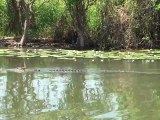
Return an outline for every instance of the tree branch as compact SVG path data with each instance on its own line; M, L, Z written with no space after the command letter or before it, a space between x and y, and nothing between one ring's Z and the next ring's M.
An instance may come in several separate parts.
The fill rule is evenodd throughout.
M28 4L29 6L33 4L36 0L31 0Z

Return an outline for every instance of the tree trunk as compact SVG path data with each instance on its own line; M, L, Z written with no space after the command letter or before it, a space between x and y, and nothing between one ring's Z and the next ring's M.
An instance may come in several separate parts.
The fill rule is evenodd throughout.
M20 21L19 11L18 7L19 7L16 0L6 0L7 2L8 15L9 19L9 23L6 29L8 32L12 32L16 34L17 35L21 33L22 31L21 27L22 28Z
M21 46L21 47L24 46L28 38L28 32L30 25L30 21L31 23L30 18L31 18L33 14L32 7L35 1L36 0L30 0L30 3L25 3L25 1L24 0L20 0L23 4L24 2L23 7L25 11L25 18L23 30L23 34L21 39L19 43L17 44Z
M27 18L24 23L24 26L23 35L20 42L19 41L19 45L24 46L26 42L28 37L28 33L29 23L29 19Z
M88 35L89 35L87 31L87 19L86 10L87 10L85 5L85 1L83 0L76 0L74 3L70 4L68 4L68 8L70 12L72 18L73 24L78 34L78 47L80 47L82 49L87 46L88 42L88 37L89 39Z
M76 26L76 28L78 35L78 42L77 40L78 47L82 48L82 50L85 46L85 35L83 30L78 28L80 27L78 26Z
M76 29L78 33L78 39L79 37L78 41L80 46L80 48L84 49L82 48L86 47L87 43L87 37L88 39L87 34L87 29L86 31L87 26L87 22L86 18L87 20L85 5L84 6L84 1L77 1L76 3L75 1L75 6L74 10L75 9L73 13L74 17L74 22L73 20L75 27L76 25Z
M79 37L79 41L78 42L80 43L80 47L83 48L84 48L85 45L84 44L85 38L83 32L79 30L78 33Z

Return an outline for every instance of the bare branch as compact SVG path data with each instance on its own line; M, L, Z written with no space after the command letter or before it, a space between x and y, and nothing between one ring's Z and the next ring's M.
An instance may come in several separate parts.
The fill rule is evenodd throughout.
M33 4L36 0L31 0L28 4L29 6Z

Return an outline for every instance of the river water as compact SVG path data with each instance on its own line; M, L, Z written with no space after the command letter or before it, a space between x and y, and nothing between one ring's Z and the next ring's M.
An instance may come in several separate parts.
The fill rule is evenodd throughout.
M54 58L42 58L38 57L34 58L2 57L0 57L0 68L5 69L0 71L0 120L100 120L146 120L159 120L160 118L160 61L156 60L120 60L96 59L96 60L79 58L76 60L66 60ZM81 69L87 69L87 72L39 72L22 72L8 71L7 69L18 67L35 68L48 69L52 68ZM102 70L107 70L114 71L116 72L99 72ZM121 71L133 71L131 72L119 72ZM95 72L88 72L91 70Z

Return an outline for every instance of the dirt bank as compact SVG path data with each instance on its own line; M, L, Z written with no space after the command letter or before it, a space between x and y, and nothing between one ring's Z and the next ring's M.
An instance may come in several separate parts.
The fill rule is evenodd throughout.
M65 43L65 42L62 43L56 42L49 38L35 38L28 40L24 47L25 48L60 48L69 49L73 49L74 47L73 45ZM19 40L20 42L20 37L15 37L17 38L11 37L7 37L0 40L0 47L2 48L6 48L19 47L18 44Z

